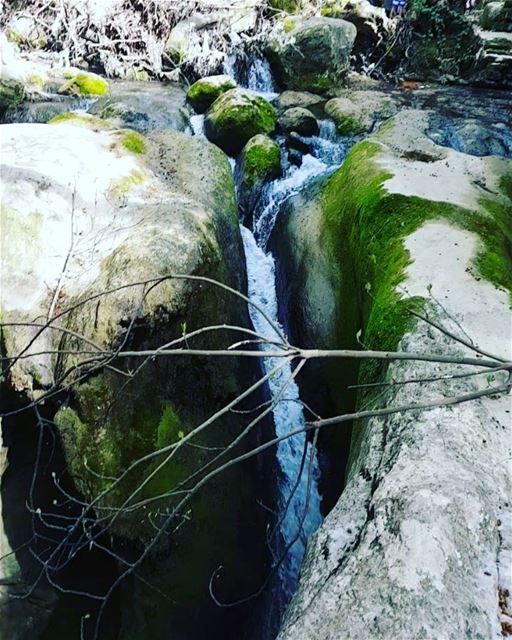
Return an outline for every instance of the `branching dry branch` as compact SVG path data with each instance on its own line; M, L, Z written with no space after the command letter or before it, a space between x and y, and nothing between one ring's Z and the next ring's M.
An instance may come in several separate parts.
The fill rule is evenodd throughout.
M512 364L505 358L482 350L469 339L457 335L436 320L416 314L417 320L426 322L451 341L454 350L444 354L335 349L331 350L304 349L291 345L281 330L264 311L245 296L224 284L208 278L178 274L155 278L110 289L72 303L65 309L49 314L45 322L35 318L33 323L5 323L4 328L33 327L34 334L25 347L13 356L2 356L4 372L8 379L14 367L36 355L30 351L41 336L67 336L83 346L72 349L47 348L36 353L64 359L71 354L76 362L55 378L54 383L37 398L30 400L23 406L2 412L3 418L31 410L35 415L38 432L36 457L27 506L32 518L32 538L24 543L40 567L39 574L25 593L14 597L28 598L40 583L45 580L57 590L89 598L100 604L92 637L97 638L106 604L114 591L127 576L133 575L152 588L137 572L145 559L151 555L161 542L190 520L190 500L213 480L230 468L274 448L285 439L301 434L312 434L313 446L323 428L366 419L453 405L507 393L511 390ZM41 452L45 430L52 428L39 410L48 399L59 397L63 403L77 385L108 368L127 377L121 389L135 382L142 369L157 358L177 358L277 358L277 364L266 374L202 423L175 442L133 460L118 476L104 476L85 462L85 467L92 477L106 481L106 488L95 495L82 499L70 494L54 476L54 483L64 502L74 505L77 515L42 512L35 502L35 489L41 469ZM259 445L244 449L242 445L279 403L289 401L285 396L286 389L299 374L307 361L332 359L430 362L451 367L438 375L414 379L369 382L355 387L387 389L408 384L438 384L488 374L488 386L452 396L441 393L434 400L395 406L373 406L350 413L324 418L308 407L304 408L314 417L299 428L292 428L285 435L265 437ZM173 278L213 286L254 307L266 319L278 340L269 340L250 328L234 325L208 325L192 331L183 331L182 335L154 349L128 349L136 318L141 317L148 294L166 281ZM115 349L109 349L65 326L69 315L85 304L129 288L140 289L141 297L120 343ZM71 563L78 552L94 548L100 550L116 560L121 568L119 576L103 594L73 591L60 584L56 576ZM112 531L117 520L143 509L154 533L135 560L129 560L104 544L105 535ZM141 497L142 492L156 475L169 464L181 449L189 446L196 447L209 455L186 478L159 495ZM220 572L211 575L210 594L218 606L233 606L259 596L301 534L307 511L312 479L312 457L308 463L308 491L303 515L295 536L275 561L267 578L256 592L231 603L221 602L213 590ZM230 411L239 414L241 423L239 435L221 447L204 447L199 438ZM291 362L298 364L271 399L248 411L240 407L241 403L252 398L275 375ZM221 333L245 336L222 349L188 348L192 339ZM267 536L270 545L288 510L306 463L305 447L299 476ZM136 487L116 506L108 503L107 498L121 488L128 477L137 477ZM141 362L132 372L123 367L123 360L141 358ZM105 407L105 421L107 425L110 407ZM47 548L41 552L40 541L47 542ZM252 417L244 427L244 415ZM170 509L159 508L164 500ZM82 634L88 625L83 621Z

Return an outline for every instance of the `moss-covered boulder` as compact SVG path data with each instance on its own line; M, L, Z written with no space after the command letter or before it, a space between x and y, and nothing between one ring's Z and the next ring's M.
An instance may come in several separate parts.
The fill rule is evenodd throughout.
M444 333L408 313L420 310L449 331L510 360L511 241L509 221L512 210L512 161L493 157L477 158L435 145L426 135L431 114L407 110L394 117L373 137L354 146L340 170L290 202L274 240L279 282L292 283L285 294L294 343L319 347L415 351L428 354L469 353ZM457 406L407 412L357 422L353 430L347 485L316 537L309 544L300 586L285 620L278 640L331 639L343 627L346 639L364 638L370 624L374 638L457 637L462 623L472 636L490 637L496 624L496 556L505 561L507 551L501 547L499 532L508 472L500 451L510 436L507 396ZM390 387L363 387L351 407L382 408L426 403L485 388L494 378L479 382L463 367L414 362L387 364L368 361L358 369L344 361L314 368L307 381L317 390L330 389L330 410L338 414L350 408L347 385L390 382ZM487 529L468 530L466 516L468 507L478 522L496 523ZM441 378L437 384L410 384L411 380ZM482 584L482 572L490 573L495 579ZM348 432L341 422L331 436ZM328 404L312 408L329 416ZM464 376L447 382L446 373ZM381 613L376 625L376 606ZM314 596L315 608L308 606Z
M262 187L267 181L277 178L281 172L281 153L279 145L267 136L260 134L250 139L243 149L238 162L237 172L239 181L239 202L243 212L249 214L261 192Z
M236 82L228 76L224 75L219 75L200 79L191 86L187 93L187 100L197 113L202 113L206 112L216 99L225 92L230 90L236 88Z
M329 94L342 84L349 65L350 56L356 35L356 29L353 24L340 20L322 17L305 18L297 17L289 17L283 24L283 29L270 39L266 52L277 81L282 88L325 94Z
M397 111L397 107L393 98L384 93L373 91L351 91L342 97L331 99L325 105L325 112L336 124L338 132L342 135L353 135L371 131L376 122L393 116Z
M257 134L269 134L273 132L276 126L277 118L276 112L273 106L263 98L248 91L237 89L232 89L219 97L210 108L206 115L205 124L205 131L207 138L230 155L236 156L250 139Z
M4 79L0 79L0 113L4 112L8 109L14 109L22 102L25 94L25 89L23 84L15 80Z
M98 499L97 507L103 514L131 504L112 521L108 538L112 551L130 559L137 558L184 496L177 486L208 463L243 430L244 423L239 414L229 413L188 443L188 434L253 383L260 369L240 359L182 355L150 358L120 355L107 362L97 352L153 350L182 339L182 335L210 324L250 326L245 303L222 289L197 280L173 279L172 274L207 276L243 292L245 286L245 269L232 174L226 155L206 141L168 130L144 137L131 130L113 128L106 120L75 114L49 125L4 125L2 152L4 188L1 216L6 250L2 254L2 323L27 322L36 317L49 318L54 327L39 333L37 327L2 325L2 346L9 358L30 344L33 356L22 359L11 370L7 384L27 402L63 384L60 396L44 405L58 428L71 478L85 500ZM209 579L220 563L227 567L221 595L231 600L260 586L267 557L265 533L266 519L254 506L263 484L251 461L212 478L196 495L191 494L177 519L169 522L137 572L166 596L144 595L128 580L122 584L123 620L133 637L169 637L171 633L198 638L204 620L229 631L233 613L215 606L208 593ZM219 329L186 339L185 349L225 349L233 342L233 333ZM257 435L251 432L230 456L256 445ZM147 459L118 480L133 462L147 455ZM196 608L203 613L196 623L190 620L190 611ZM176 448L170 460L158 450L166 447Z
M303 136L311 137L318 134L319 128L318 122L312 112L307 109L300 107L295 107L286 110L279 118L279 123L281 127L286 133L295 132Z
M59 93L70 93L74 95L87 97L88 96L102 96L108 93L109 89L108 82L102 77L94 73L88 72L69 70L64 73L65 82L59 88Z

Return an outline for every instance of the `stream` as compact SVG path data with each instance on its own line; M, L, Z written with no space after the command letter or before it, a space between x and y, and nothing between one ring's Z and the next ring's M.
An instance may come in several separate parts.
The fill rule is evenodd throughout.
M283 151L283 173L281 177L267 184L252 211L244 213L251 226L240 225L244 247L250 300L263 309L274 325L286 336L286 326L282 327L278 320L279 302L276 290L276 279L274 258L267 245L276 221L286 201L304 189L308 183L321 176L330 174L340 166L349 148L348 141L338 138L333 121L320 121L318 136L300 139L311 152L304 155L300 167L288 162L283 139L278 139ZM284 439L278 444L276 453L280 476L278 483L278 518L279 536L275 536L271 542L272 555L278 567L278 583L274 590L280 618L296 589L308 539L322 523L321 498L319 487L321 472L316 449L303 433ZM268 382L272 400L277 402L272 411L277 438L302 428L306 423L305 410L301 402L299 388L293 376L292 364L287 364ZM268 62L255 58L245 75L245 87L270 101L277 96ZM279 334L255 307L250 306L249 311L255 330L271 342L279 340ZM244 86L244 78L236 75L236 65L230 60L225 71L234 74L239 85ZM263 361L266 374L278 364L277 359L269 357ZM262 346L263 350L276 349L270 343ZM232 162L236 182L238 175L236 163ZM196 120L196 126L202 122Z

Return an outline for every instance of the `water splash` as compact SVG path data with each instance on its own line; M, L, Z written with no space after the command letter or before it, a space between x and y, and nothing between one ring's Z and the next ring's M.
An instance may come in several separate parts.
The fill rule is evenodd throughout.
M265 58L260 57L253 58L248 67L243 57L237 56L235 52L226 56L223 66L223 73L229 76L235 80L238 86L245 88L269 100L274 99L278 95L276 85L274 81L269 62Z
M282 178L270 183L265 187L259 200L257 209L253 216L253 230L259 246L266 246L278 215L284 203L291 197L299 193L308 183L319 177L333 172L343 161L350 147L353 143L352 139L338 137L333 121L325 120L319 122L319 136L308 137L298 137L311 152L303 156L301 166L297 167L293 165L287 167Z
M203 113L198 115L194 115L190 117L190 125L193 136L205 138L204 128L205 116Z

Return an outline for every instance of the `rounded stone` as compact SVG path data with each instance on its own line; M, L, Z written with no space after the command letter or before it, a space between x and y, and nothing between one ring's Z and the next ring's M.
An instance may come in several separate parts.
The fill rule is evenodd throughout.
M187 95L187 100L197 113L202 113L206 112L216 99L225 92L230 90L236 88L236 84L233 79L226 75L218 75L203 78L194 83L188 90Z
M287 133L294 131L300 135L308 137L313 136L318 134L319 128L318 123L314 115L307 109L300 107L294 107L286 110L279 119L279 123L284 131Z
M273 106L263 98L248 91L237 89L232 89L219 97L212 105L207 113L205 121L205 132L208 139L225 151L228 155L235 156L240 152L248 141L257 134L269 134L274 131L277 119L276 112Z

